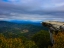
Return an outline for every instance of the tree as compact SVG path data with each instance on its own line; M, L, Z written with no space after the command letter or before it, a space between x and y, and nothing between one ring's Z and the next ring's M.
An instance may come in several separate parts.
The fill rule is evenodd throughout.
M50 43L50 39L49 32L43 30L35 34L32 38L32 39L36 44L39 48L48 48L48 46Z

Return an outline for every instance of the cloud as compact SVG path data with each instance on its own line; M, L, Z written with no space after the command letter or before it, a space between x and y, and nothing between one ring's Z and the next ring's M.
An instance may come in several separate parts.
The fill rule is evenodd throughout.
M15 20L13 19L18 20L61 20L62 21L63 20L64 22L63 17L64 19L64 1L62 0L9 0L5 1L5 0L4 1L0 0L0 20Z
M6 15L8 14L2 15L0 16L0 20L31 20L35 21L35 20L39 21L44 20L42 21L49 20L55 20L60 21L58 20L62 21L63 20L64 21L63 19L64 17L62 17L58 16L60 17L56 16L48 15L44 15L32 14L26 14L14 13L10 13L9 15L8 13L9 16Z

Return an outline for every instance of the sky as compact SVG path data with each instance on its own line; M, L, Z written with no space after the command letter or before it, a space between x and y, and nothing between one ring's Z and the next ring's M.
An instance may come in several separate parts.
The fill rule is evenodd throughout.
M26 20L39 21L47 21L51 20L56 21L64 21L64 0L0 0L0 20Z

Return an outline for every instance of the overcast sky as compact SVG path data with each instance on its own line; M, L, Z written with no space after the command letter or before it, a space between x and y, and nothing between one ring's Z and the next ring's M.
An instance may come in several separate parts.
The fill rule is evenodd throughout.
M0 20L28 20L39 21L43 20L41 21L53 20L60 21L64 21L64 0L0 0Z

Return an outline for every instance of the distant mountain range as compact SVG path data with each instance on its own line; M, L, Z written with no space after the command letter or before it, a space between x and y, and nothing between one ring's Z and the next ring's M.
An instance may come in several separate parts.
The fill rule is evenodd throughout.
M0 21L0 33L2 33L6 35L7 37L7 34L13 33L11 34L15 35L20 35L29 36L41 30L47 30L47 28L46 28L43 26L42 26L40 22L36 22L28 21Z
M8 21L10 22L22 24L30 24L35 25L42 26L41 21L36 21L24 20L10 20L12 21Z

